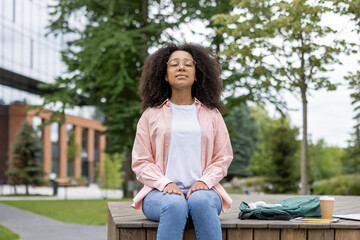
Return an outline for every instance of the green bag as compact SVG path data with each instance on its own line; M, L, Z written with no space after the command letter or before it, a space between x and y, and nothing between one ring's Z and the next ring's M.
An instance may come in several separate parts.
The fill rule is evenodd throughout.
M241 219L252 219L275 220L287 220L292 219L298 217L321 217L321 214L319 197L297 197L289 198L275 203L281 204L283 206L269 207L261 207L253 209L250 209L247 203L243 202L240 205L240 212L238 216Z

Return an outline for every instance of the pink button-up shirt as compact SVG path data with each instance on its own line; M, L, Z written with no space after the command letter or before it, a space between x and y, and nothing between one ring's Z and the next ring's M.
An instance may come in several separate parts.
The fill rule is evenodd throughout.
M155 188L162 191L166 185L172 181L165 176L166 165L168 157L171 137L171 128L172 124L171 111L168 99L163 104L158 107L150 108L146 109L138 122L136 135L132 153L132 168L138 179L144 186L135 197L133 201L132 207L139 210L142 208L142 200L149 192ZM214 189L218 193L222 200L223 211L229 208L232 200L225 190L219 183L227 173L227 170L233 158L232 149L228 132L224 121L220 113L217 109L210 109L203 105L199 100L195 99L201 132L201 162L202 176L199 180L205 183L210 189Z

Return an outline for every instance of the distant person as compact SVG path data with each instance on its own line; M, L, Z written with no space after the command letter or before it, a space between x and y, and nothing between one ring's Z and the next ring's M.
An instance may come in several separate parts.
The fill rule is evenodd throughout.
M216 56L202 46L191 44L180 45L168 44L158 50L147 58L142 69L139 91L142 101L142 115L138 123L132 155L132 168L138 179L144 186L134 199L133 208L141 209L147 218L154 221L159 221L157 240L181 240L187 220L190 214L195 228L197 239L212 240L222 239L221 226L218 215L221 211L229 208L232 201L224 189L219 183L226 174L233 157L232 149L227 128L219 111L224 111L224 106L221 101L222 83L220 76L221 70Z

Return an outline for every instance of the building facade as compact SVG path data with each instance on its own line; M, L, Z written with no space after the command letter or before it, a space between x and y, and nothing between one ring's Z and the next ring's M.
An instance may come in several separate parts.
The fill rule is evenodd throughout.
M31 0L7 0L0 2L0 181L6 181L7 163L11 161L9 153L10 148L21 125L22 121L26 120L34 126L42 140L43 146L43 166L47 178L50 173L56 173L60 178L85 176L91 182L97 179L96 163L102 169L106 139L105 134L100 134L106 130L95 113L95 108L90 106L77 107L66 111L65 122L61 127L57 122L40 129L36 128L43 122L49 119L50 113L42 113L36 116L36 110L26 111L26 105L42 105L41 95L47 93L37 86L41 83L51 83L57 77L65 73L66 69L61 60L61 51L71 36L55 36L47 33L46 27L49 23L51 10L47 5L51 1ZM68 158L67 149L71 134L75 135L76 142L81 146L81 155L72 160Z

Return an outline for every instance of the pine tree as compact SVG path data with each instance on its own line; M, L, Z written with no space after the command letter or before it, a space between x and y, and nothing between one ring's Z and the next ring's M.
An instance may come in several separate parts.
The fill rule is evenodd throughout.
M112 155L108 154L105 155L104 166L104 167L103 171L98 180L99 182L99 187L103 189L118 189L122 185L123 181L121 177L121 171L120 171L124 161L124 156L117 153ZM106 194L105 198L107 198L107 191ZM99 168L98 165L97 168ZM100 171L100 169L97 170Z
M25 184L26 188L26 195L29 195L29 185L39 185L45 182L44 181L43 177L45 173L42 166L42 161L39 155L41 154L42 150L40 146L40 141L36 135L34 130L32 126L26 121L24 121L21 128L18 133L16 137L16 141L12 144L11 151L12 159L9 164L9 168L6 173L9 179L8 182L14 185Z
M296 176L295 166L296 160L296 154L298 150L299 146L298 142L296 140L298 133L298 128L291 128L288 122L283 118L279 119L280 124L271 131L270 144L271 160L271 164L270 173L267 177L269 181L273 186L273 191L277 193L285 193L294 191L298 190L296 184L298 180L295 176Z
M225 118L226 124L229 130L234 156L233 160L228 170L228 177L239 176L243 177L247 177L251 175L251 172L248 168L249 163L252 156L256 148L257 140L257 127L254 119L251 115L249 107L244 104L243 106L239 107L234 107Z

